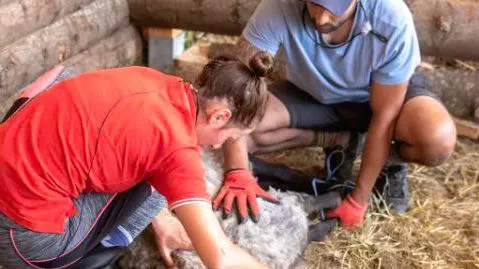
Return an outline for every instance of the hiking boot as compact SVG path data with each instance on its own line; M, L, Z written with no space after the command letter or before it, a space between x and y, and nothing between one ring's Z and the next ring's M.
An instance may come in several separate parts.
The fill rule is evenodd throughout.
M362 150L364 145L365 137L365 133L351 133L351 136L349 140L348 144L345 148L341 145L337 145L331 148L324 148L325 156L325 163L324 167L325 171L329 178L335 178L339 183L354 182L355 180L353 177L353 168L354 162L356 158Z
M386 166L382 171L380 175L377 180L374 188L375 194L381 196L382 198L389 207L389 208L398 213L404 213L408 210L409 194L408 180L407 179L408 168L407 164L403 163L401 164L397 164Z

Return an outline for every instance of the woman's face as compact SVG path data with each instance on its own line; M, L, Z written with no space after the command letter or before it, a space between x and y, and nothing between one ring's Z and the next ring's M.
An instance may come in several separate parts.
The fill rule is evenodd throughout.
M199 131L197 128L197 137L199 145L205 148L210 148L217 149L221 147L228 139L235 140L247 136L253 132L254 128L243 128L236 126L229 126L221 128L213 128L207 126Z
M207 103L205 108L200 109L199 112L196 123L196 134L199 146L209 148L220 148L226 140L230 139L235 140L248 135L254 130L254 127L245 127L238 124L234 124L230 122L232 115L231 111L226 100L213 100Z

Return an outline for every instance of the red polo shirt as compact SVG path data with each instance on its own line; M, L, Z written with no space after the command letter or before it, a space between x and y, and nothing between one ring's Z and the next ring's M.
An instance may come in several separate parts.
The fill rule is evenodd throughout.
M17 223L33 231L58 233L63 231L65 219L77 213L72 199L84 192L96 192L113 193L125 191L147 178L152 186L166 197L171 207L190 201L208 201L204 179L204 172L195 134L196 105L188 85L179 78L167 75L146 67L129 67L87 73L60 83L31 100L27 105L0 126L0 211Z

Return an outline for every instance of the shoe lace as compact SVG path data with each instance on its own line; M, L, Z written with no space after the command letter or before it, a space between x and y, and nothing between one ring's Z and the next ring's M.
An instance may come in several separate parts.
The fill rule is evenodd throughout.
M326 157L326 176L322 178L314 178L312 181L312 186L315 197L319 195L318 186L321 185L332 185L326 191L331 191L339 189L354 190L355 184L351 182L333 184L339 180L335 177L337 172L345 162L345 154L344 150L336 149L329 153ZM338 165L332 168L331 162L334 155L340 155L340 160Z

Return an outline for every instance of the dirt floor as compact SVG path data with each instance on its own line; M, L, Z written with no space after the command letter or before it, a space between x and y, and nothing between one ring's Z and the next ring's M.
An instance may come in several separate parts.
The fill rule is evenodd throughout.
M310 244L305 254L302 268L460 268L479 268L479 218L477 212L479 208L479 143L464 139L460 139L457 144L455 153L449 161L440 167L433 168L411 165L409 175L412 198L409 213L402 215L394 214L379 206L368 212L363 229L353 231L338 229L324 242ZM263 156L267 159L287 164L310 174L319 174L322 166L321 149L309 148L300 150L295 150Z

